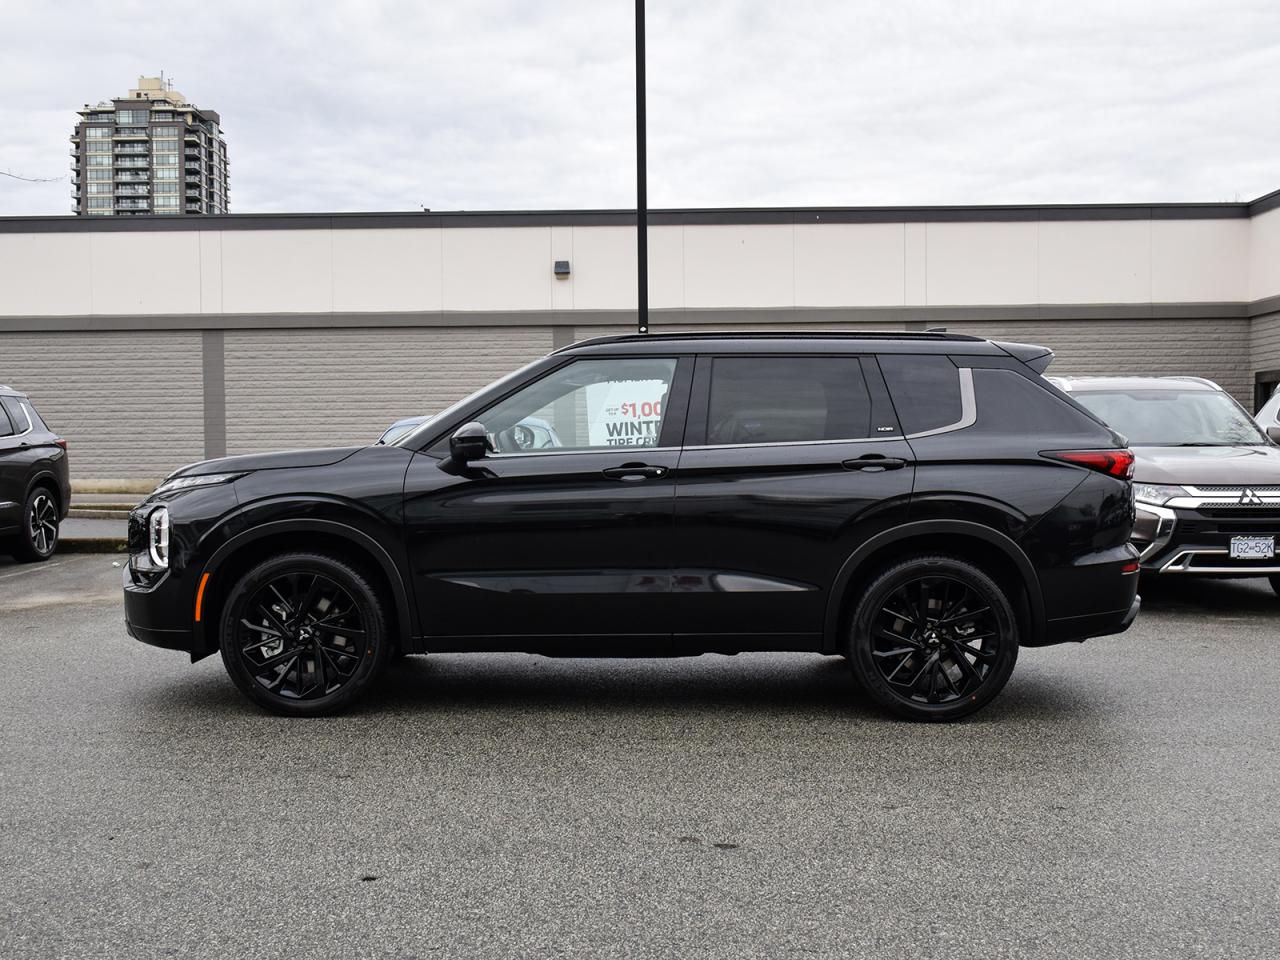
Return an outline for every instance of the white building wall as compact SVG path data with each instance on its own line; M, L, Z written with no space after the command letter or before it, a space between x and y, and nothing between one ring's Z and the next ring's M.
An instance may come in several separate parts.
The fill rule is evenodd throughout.
M1252 218L1250 222L1249 263L1249 288L1248 299L1257 300L1280 295L1280 207Z
M617 226L348 229L344 228L0 234L0 316L130 315L452 311L634 310L634 230ZM708 225L656 226L650 232L651 306L662 309L1155 303L1245 301L1280 294L1280 215L1280 209L1248 219ZM558 281L551 272L554 259L571 260L571 278ZM149 265L146 283L121 283L140 262Z

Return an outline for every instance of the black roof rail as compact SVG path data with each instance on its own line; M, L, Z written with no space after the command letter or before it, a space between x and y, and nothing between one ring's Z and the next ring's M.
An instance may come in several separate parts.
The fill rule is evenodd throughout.
M985 338L962 334L934 332L890 331L757 331L748 332L721 331L717 332L665 333L610 335L585 339L552 351L552 355L586 345L653 341L658 340L697 340L756 339L760 340L779 339L789 340L800 339L829 340L880 340L986 342Z

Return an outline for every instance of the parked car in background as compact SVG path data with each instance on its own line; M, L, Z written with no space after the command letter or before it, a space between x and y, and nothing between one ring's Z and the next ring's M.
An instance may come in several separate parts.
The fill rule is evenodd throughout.
M1280 388L1278 388L1269 400L1260 408L1255 416L1256 421L1272 441L1280 443Z
M66 517L70 502L70 483L66 440L49 430L26 395L0 384L0 552L8 552L21 561L42 561L51 557L57 546L62 520Z
M300 716L334 712L368 690L392 653L519 651L565 656L675 656L752 651L806 651L845 656L867 697L888 711L912 719L951 720L979 710L1003 689L1022 646L1040 646L1124 631L1138 612L1130 454L1119 435L1040 376L1053 356L1047 349L952 334L625 335L584 341L537 360L383 445L222 458L178 469L131 513L124 589L127 629L139 640L202 657L218 651L240 691L267 709Z
M1280 449L1229 393L1211 381L1194 377L1075 377L1054 379L1063 390L1127 437L1136 457L1134 481L1137 513L1133 540L1140 551L1144 574L1164 576L1267 577L1280 595L1280 559L1275 551L1280 534Z

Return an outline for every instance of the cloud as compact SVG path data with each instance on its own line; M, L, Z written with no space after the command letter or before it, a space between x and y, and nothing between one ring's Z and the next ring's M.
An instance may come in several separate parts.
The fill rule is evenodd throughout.
M1246 200L1280 186L1279 86L1269 81L1280 61L1280 6L1266 0L1111 2L756 2L651 0L648 16L650 198L652 206L699 206ZM65 176L76 107L125 93L139 75L165 71L194 103L220 111L228 139L233 212L625 207L634 203L632 8L625 0L527 3L510 0L470 0L466 3L370 2L175 3L164 9L133 1L31 4L3 3L0 169L32 177ZM68 213L70 183L28 184L0 178L0 215Z

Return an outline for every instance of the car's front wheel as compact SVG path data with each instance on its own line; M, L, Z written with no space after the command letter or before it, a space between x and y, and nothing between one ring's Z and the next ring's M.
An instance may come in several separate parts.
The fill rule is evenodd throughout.
M14 544L14 558L24 562L39 562L49 559L55 551L60 533L60 520L58 506L53 494L45 487L37 486L28 494L23 511L23 522Z
M1017 622L1007 594L992 578L970 562L946 556L922 556L906 559L883 572L867 586L854 611L848 639L848 652L855 678L873 700L888 711L908 719L942 721L956 719L980 709L998 694L1012 673L1018 650Z
M381 599L364 574L341 559L316 553L290 553L270 558L251 569L240 578L223 607L220 652L228 673L242 692L267 709L285 715L310 716L339 712L369 688L387 663L390 645Z

